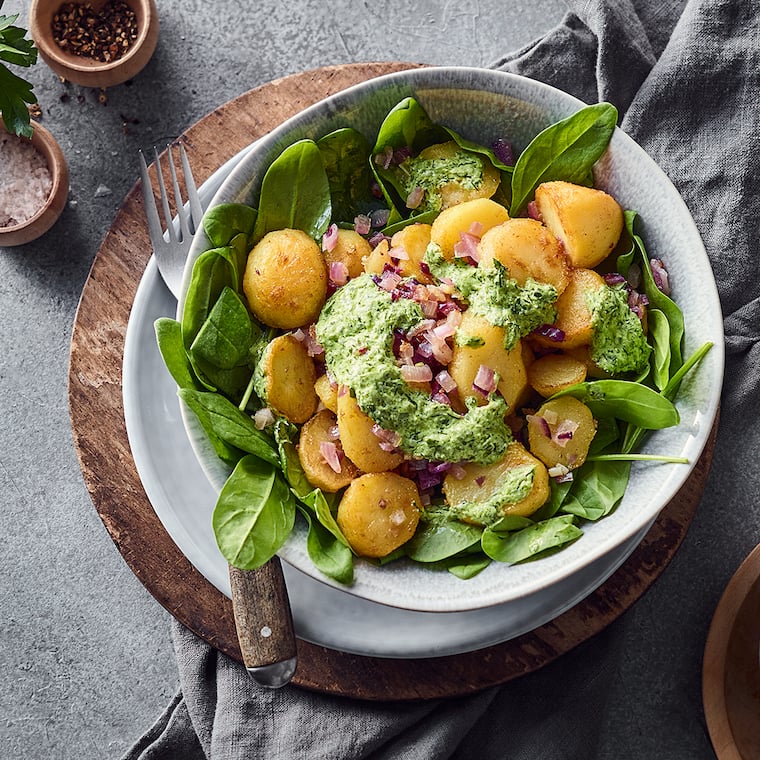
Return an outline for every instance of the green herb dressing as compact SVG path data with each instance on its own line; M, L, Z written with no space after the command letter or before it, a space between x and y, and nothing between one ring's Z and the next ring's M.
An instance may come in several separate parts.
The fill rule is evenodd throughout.
M405 297L394 301L389 293L378 287L369 275L362 274L337 290L324 306L316 327L317 338L324 349L326 364L338 384L350 387L361 409L384 429L395 431L401 438L400 449L414 456L434 461L472 461L482 464L494 463L502 456L512 436L504 420L507 409L501 396L494 396L483 406L470 405L465 414L459 414L447 405L434 401L424 392L411 388L403 378L392 351L394 329L408 330L424 318L419 305Z
M409 158L399 166L399 176L403 187L407 195L417 188L425 190L425 202L418 210L440 211L442 204L440 188L450 182L456 183L466 190L476 190L483 182L483 160L476 154L462 150L452 156L444 158Z
M613 375L642 370L649 358L651 348L647 342L640 320L628 305L628 294L624 288L606 286L587 293L586 300L592 316L593 335L590 351L591 359L605 371Z
M427 248L424 259L433 275L439 280L450 280L468 303L473 312L483 317L491 323L505 328L505 350L512 350L519 339L541 325L552 323L556 318L555 302L559 294L553 286L529 279L523 287L509 277L508 271L498 260L494 260L494 268L482 269L457 260L446 261L439 245L432 243Z
M454 503L449 508L451 515L456 518L474 522L480 525L489 526L494 524L504 517L504 507L521 501L529 495L533 486L535 465L529 464L513 468L505 472L498 484L498 488L482 501Z

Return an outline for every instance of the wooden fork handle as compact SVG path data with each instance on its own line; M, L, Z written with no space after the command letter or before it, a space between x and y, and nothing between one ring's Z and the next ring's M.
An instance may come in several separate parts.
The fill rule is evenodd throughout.
M265 687L279 688L289 682L295 671L297 663L296 640L289 599L280 561L277 555L260 568L253 570L243 570L230 566L229 571L236 628L244 664L252 678Z

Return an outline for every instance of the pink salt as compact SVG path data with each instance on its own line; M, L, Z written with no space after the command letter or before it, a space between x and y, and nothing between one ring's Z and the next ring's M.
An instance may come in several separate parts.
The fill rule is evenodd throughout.
M24 222L31 218L43 207L49 196L52 188L52 177L44 157L28 140L4 133L0 133L0 228L15 226Z

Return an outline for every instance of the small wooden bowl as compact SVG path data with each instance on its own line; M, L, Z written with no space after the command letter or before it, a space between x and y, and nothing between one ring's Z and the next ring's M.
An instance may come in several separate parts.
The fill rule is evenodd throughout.
M51 69L62 78L79 85L97 88L105 88L123 83L138 74L149 61L156 47L159 30L158 15L154 0L123 0L136 14L138 35L125 54L121 58L105 63L92 58L76 55L61 48L53 37L52 24L55 15L59 8L71 0L32 0L30 11L30 34L39 51L40 56ZM86 3L98 12L109 0L72 0L77 3Z
M746 558L728 584L715 611L706 643L703 665L703 701L707 726L718 760L760 760L760 546L757 546Z
M35 240L49 230L59 217L66 203L69 189L69 174L67 164L60 146L49 131L36 122L32 121L33 130L32 145L46 160L52 179L52 188L45 203L34 216L19 224L0 228L0 248L18 246ZM0 119L0 133L7 134L5 127Z

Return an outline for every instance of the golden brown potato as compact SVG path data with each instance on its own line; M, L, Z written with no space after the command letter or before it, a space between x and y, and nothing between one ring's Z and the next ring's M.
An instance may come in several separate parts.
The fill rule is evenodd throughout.
M528 418L529 450L550 469L560 465L570 470L580 467L584 462L596 431L596 423L589 408L573 396L561 396L545 402L534 415Z
M459 337L454 345L452 359L447 368L450 375L457 385L460 398L475 397L481 404L486 402L485 396L473 388L473 382L481 365L490 368L499 375L497 389L506 402L509 409L514 410L526 401L529 390L521 343L517 344L512 350L508 351L504 348L504 329L467 310L463 313L458 332ZM474 345L459 345L464 338Z
M369 274L374 274L381 275L386 265L392 265L393 263L389 254L389 245L387 240L382 240L363 260L363 267L365 272Z
M554 181L540 184L535 191L535 203L544 223L562 243L573 267L593 268L602 262L616 246L624 226L623 211L615 199L603 191L562 181Z
M346 455L364 472L381 472L394 469L403 461L403 453L396 451L385 451L381 446L382 440L373 431L374 421L362 411L357 402L347 389L342 389L338 391L337 404L337 414L340 437Z
M586 365L586 373L588 377L599 379L608 378L610 377L609 373L602 369L591 357L589 345L583 345L566 349L563 352Z
M289 329L309 324L317 318L326 298L328 281L326 264L319 245L303 231L286 229L270 232L261 239L249 253L243 280L243 290L250 309L259 320L269 326L285 329Z
M507 221L488 230L483 236L478 247L480 255L479 266L486 268L493 267L494 259L500 261L507 269L511 278L523 287L529 278L539 282L550 284L561 294L566 288L570 278L570 269L568 260L558 240L549 229L536 220L528 218L512 218Z
M606 286L603 279L596 271L589 269L580 268L571 270L570 282L555 304L558 314L554 326L560 329L564 334L564 339L557 341L535 334L531 337L545 347L563 350L590 343L593 335L592 316L586 298L587 293Z
M337 429L337 419L333 413L326 409L312 416L301 428L299 437L298 456L306 477L311 484L327 492L333 493L348 485L359 473L357 467L344 455L339 440L335 436ZM336 471L327 460L323 451L324 445L335 446L339 461L340 471Z
M269 407L297 425L303 423L311 417L317 405L317 397L314 387L316 376L314 361L309 355L305 346L291 334L285 334L275 338L269 343L260 360L256 370L258 378L256 385L256 391Z
M327 375L323 374L316 379L315 386L315 391L319 399L326 408L337 415L337 386L331 383Z
M441 208L445 209L461 203L480 198L489 198L495 194L501 179L500 172L485 157L473 156L482 162L483 169L481 183L475 188L466 188L457 181L450 181L438 187L437 192L441 199ZM449 141L445 143L431 145L420 152L418 158L425 160L438 160L445 161L452 158L463 151L455 141Z
M337 523L354 551L361 556L380 558L390 554L413 536L419 522L421 503L417 487L413 481L391 472L365 474L352 481L346 490L338 506Z
M529 516L545 503L550 493L548 473L544 464L530 454L519 442L513 442L508 446L503 458L492 465L479 465L471 462L463 466L465 472L464 477L458 478L448 474L444 480L443 490L449 504L456 510L456 506L464 504L483 505L498 501L500 489L506 476L510 470L527 465L534 467L532 487L528 495L516 502L506 501L497 505L497 518L507 515ZM484 524L491 521L485 513L492 510L476 509L463 510L460 519L478 524Z
M412 277L423 283L428 283L432 281L430 275L423 271L420 265L422 261L431 237L431 225L427 224L418 223L408 225L397 232L392 236L390 245L392 254L394 248L402 248L410 258L398 260L398 270L403 277Z
M363 259L371 254L372 250L367 240L354 230L338 229L336 245L331 250L323 252L325 260L328 266L334 262L342 262L346 267L350 279L356 277L363 272Z
M542 396L547 398L572 385L585 381L587 374L587 368L585 363L567 354L559 353L545 355L531 364L527 371L529 385Z
M442 211L433 222L431 229L431 241L439 245L445 258L449 260L454 259L454 248L460 239L460 233L467 233L475 223L480 226L481 236L491 228L506 221L509 217L505 207L487 198L480 198L455 205Z

